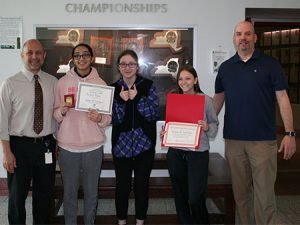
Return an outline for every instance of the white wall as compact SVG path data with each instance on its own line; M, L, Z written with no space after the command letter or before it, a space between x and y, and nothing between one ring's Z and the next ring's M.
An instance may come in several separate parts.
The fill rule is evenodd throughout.
M132 25L141 27L150 25L157 26L174 26L195 25L198 30L196 44L196 57L195 66L198 72L202 90L212 97L214 93L214 86L215 74L211 73L210 51L216 49L220 46L224 49L230 50L232 55L234 51L232 44L232 36L234 25L239 21L245 19L245 8L300 8L300 0L211 0L207 1L201 0L135 0L136 1L126 0L121 1L113 0L100 1L88 0L75 0L71 1L63 0L1 0L0 16L9 17L17 17L21 16L23 19L23 40L33 38L35 33L34 30L35 25L70 25L95 27L124 26ZM107 13L103 14L99 13L94 14L84 13L71 14L66 12L64 7L66 3L148 3L167 4L168 9L167 13L149 13L145 14L137 13ZM22 63L19 56L20 52L0 50L0 82L5 78L19 71L22 67ZM219 152L224 155L224 145L222 137L223 121L223 111L219 114L220 126L218 136L211 144L211 151ZM5 176L5 172L1 166L0 173L0 177ZM2 152L1 150L0 156L2 159Z

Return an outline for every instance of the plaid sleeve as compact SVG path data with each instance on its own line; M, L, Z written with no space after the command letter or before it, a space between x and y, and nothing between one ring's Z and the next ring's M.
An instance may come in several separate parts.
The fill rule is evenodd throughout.
M159 119L160 114L159 103L157 95L155 86L152 84L151 88L149 89L149 93L147 97L145 96L141 97L137 104L137 109L140 114L148 121L155 121Z
M123 122L123 120L125 113L125 108L126 104L124 103L122 103L118 102L115 98L114 100L112 110L112 123L113 125L117 125Z

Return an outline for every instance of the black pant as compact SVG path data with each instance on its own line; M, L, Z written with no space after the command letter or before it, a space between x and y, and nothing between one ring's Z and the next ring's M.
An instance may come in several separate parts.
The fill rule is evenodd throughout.
M134 179L133 190L135 198L135 205L136 219L145 220L148 207L148 187L150 175L154 158L155 150L149 150L133 158L118 158L114 157L114 161L116 176L116 191L115 200L117 216L118 220L123 220L127 218L128 214L128 205L129 195L131 191L132 175L132 171L134 171Z
M175 195L175 203L177 214L181 223L184 224L209 224L209 217L206 205L207 188L209 153L208 151L202 152L187 151L171 148L168 149L167 157L168 167L172 183L173 188Z
M55 178L55 163L56 161L55 156L56 140L50 135L41 140L35 141L31 138L11 136L10 139L10 144L12 152L16 159L17 168L15 168L14 173L8 173L7 175L9 195L8 210L8 216L9 224L26 224L26 218L25 201L29 191L30 185L32 185L32 204L33 224L49 224L49 219L50 205L52 196ZM45 152L49 149L52 153L52 164L45 164Z

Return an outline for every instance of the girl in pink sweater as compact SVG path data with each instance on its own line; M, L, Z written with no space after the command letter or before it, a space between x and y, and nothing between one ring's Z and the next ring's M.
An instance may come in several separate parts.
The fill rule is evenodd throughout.
M56 91L54 116L59 124L59 128L57 134L57 141L60 152L58 159L61 171L64 187L64 208L65 224L77 224L77 196L79 185L82 180L84 195L84 224L94 224L97 207L98 195L98 183L99 179L103 154L103 145L106 140L105 129L111 122L111 115L101 114L92 108L89 112L78 111L64 101L67 96L73 96L73 99L76 100L78 82L83 82L95 84L107 85L100 77L96 69L90 66L94 59L93 52L90 46L85 44L79 44L73 48L72 55L75 66L63 77L58 81Z

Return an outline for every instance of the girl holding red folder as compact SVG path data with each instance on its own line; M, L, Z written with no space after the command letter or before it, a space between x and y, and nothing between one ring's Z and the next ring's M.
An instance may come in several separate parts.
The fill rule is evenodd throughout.
M218 119L213 107L212 98L204 94L200 91L197 73L193 67L188 65L183 67L179 70L177 78L178 92L182 94L203 95L205 96L204 119L198 121L198 124L202 126L202 131L199 149L180 148L169 147L167 155L168 168L175 196L175 203L177 214L181 223L184 224L209 224L209 219L206 204L208 172L209 156L209 139L216 136L218 128Z

